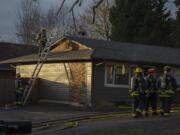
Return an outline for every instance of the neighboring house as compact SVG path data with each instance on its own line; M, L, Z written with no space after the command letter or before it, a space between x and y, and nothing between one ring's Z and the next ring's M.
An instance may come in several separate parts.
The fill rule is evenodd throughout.
M16 44L14 43L0 42L0 61L17 57L27 55L34 53L36 53L38 49L37 48L36 46L28 45ZM13 65L7 64L0 64L0 79L10 79L15 77L15 67L11 66Z
M178 78L180 75L180 60L177 58L180 58L180 49L176 49L163 47L151 46L138 44L115 42L106 41L100 40L96 40L79 37L71 37L67 36L54 43L48 56L47 60L45 61L41 71L39 75L40 80L38 85L38 99L41 100L71 102L76 102L81 104L90 106L102 101L119 102L119 103L130 102L130 98L128 92L128 86L130 78L133 73L133 69L139 64L144 70L144 74L148 67L156 67L159 75L161 73L163 65L169 65L173 67L173 72ZM21 73L22 77L30 77L33 71L37 61L38 57L36 54L26 56L8 60L2 63L10 63L16 65L16 70Z
M0 64L0 105L6 104L10 104L13 103L15 94L14 82L16 71L16 67L10 64ZM0 61L2 61L8 59L17 57L27 55L38 52L38 48L36 46L28 45L17 44L4 42L0 42Z

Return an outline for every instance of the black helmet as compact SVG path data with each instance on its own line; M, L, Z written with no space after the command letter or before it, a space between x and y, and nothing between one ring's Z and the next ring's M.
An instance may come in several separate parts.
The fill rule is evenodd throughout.
M169 66L165 66L163 70L169 72L171 71L171 67Z

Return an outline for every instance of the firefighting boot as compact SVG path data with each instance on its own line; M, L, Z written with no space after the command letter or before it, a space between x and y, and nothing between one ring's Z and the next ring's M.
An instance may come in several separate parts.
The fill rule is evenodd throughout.
M170 117L172 115L168 112L165 112L164 115L166 117Z
M163 116L164 116L164 110L161 109L160 111L160 115Z
M143 111L143 115L146 117L150 116L149 115L148 111Z
M132 116L134 118L138 118L138 114L137 113L133 113Z
M141 110L140 109L136 109L136 115L137 113L138 117L142 117L143 115Z
M153 111L152 114L152 116L157 116L159 114L155 111Z

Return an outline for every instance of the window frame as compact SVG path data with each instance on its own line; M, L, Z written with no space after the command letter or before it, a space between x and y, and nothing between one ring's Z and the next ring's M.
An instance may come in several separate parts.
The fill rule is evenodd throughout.
M125 71L128 70L128 72L126 73L129 77L129 66L121 63L106 63L105 66L105 72L104 85L105 87L109 87L122 88L129 88L129 85L127 84L128 85L124 84L115 84L115 71L116 67L121 66L123 70L123 65L125 69ZM114 70L113 75L113 83L111 84L107 83L107 67L109 66L113 66Z

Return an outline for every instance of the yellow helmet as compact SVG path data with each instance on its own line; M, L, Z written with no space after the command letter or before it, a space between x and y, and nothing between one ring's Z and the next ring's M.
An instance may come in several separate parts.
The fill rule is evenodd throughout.
M142 73L142 68L138 67L135 69L135 73Z

